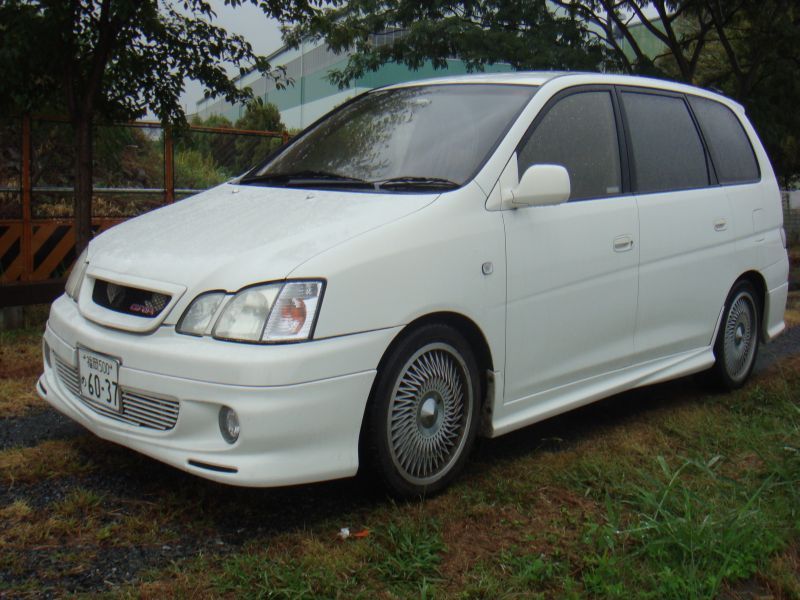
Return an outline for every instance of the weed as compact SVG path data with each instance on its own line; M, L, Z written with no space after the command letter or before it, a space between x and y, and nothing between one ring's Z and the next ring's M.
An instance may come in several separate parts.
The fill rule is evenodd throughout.
M355 563L345 557L338 565L314 560L316 554L310 553L297 558L286 552L259 552L238 554L223 562L221 574L213 579L213 585L218 592L254 598L294 600L309 598L333 598L343 596L346 591L349 598L358 594L355 588L357 582L351 573Z
M46 441L36 446L27 448L11 448L0 452L0 479L8 485L12 485L17 482L26 483L68 475L77 475L84 474L92 468L90 463L86 462L76 448L75 444L65 441Z
M423 521L412 521L399 523L390 523L376 533L373 543L377 555L381 557L374 566L376 571L386 582L410 582L435 579L438 574L438 568L441 561L441 554L445 549L435 522Z
M631 512L629 527L619 530L614 524L619 518L612 514L606 524L591 531L595 547L600 551L590 560L584 582L591 594L606 597L622 597L626 589L635 589L657 598L714 598L724 580L749 579L757 570L765 558L780 548L784 537L771 519L775 507L767 502L782 483L772 474L755 489L719 474L718 467L720 460L718 456L704 462L686 459L674 470L662 456L657 459L660 472L656 475L640 473L644 483L632 485L623 505Z

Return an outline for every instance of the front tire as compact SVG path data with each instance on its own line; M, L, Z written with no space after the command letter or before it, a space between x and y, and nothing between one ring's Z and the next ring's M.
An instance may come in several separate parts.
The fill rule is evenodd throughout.
M760 305L757 292L752 283L745 280L737 283L732 289L726 301L723 317L714 347L716 361L711 370L713 381L718 387L729 391L742 387L748 379L756 362L761 331Z
M457 330L442 324L429 324L411 332L391 350L379 371L365 419L366 430L363 457L379 475L390 492L401 499L435 494L443 489L458 475L464 465L476 438L480 413L480 380L474 354L466 341Z

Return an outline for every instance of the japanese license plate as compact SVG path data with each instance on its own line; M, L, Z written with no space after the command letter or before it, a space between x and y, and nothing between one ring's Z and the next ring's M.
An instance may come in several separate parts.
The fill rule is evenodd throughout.
M78 355L81 395L96 404L101 404L114 411L120 412L118 377L119 361L84 349L78 349Z

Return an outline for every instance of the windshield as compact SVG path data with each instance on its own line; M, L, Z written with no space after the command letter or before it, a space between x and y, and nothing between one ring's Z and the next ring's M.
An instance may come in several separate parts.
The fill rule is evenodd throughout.
M379 90L362 96L319 122L265 165L248 174L240 182L315 187L365 187L375 189L398 189L408 187L460 187L472 177L536 90L534 86L486 84L445 84Z

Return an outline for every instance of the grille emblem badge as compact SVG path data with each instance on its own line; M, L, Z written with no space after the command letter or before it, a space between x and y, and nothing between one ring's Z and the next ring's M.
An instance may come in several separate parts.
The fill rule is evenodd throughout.
M123 287L109 282L107 286L106 292L108 299L110 305L115 307L119 306L124 295L125 291Z

